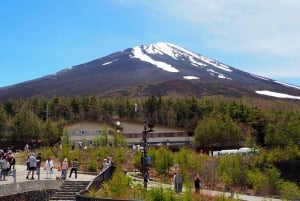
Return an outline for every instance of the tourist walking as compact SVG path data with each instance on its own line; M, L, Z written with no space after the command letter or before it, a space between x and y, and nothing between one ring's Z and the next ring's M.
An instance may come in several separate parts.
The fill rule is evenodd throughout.
M37 165L37 161L35 155L35 153L32 153L28 160L29 162L29 169L26 179L29 179L30 172L31 174L31 180L34 180L34 173L36 170Z
M64 180L66 179L67 175L68 165L68 161L66 157L62 163L62 167L61 165L62 170L61 179Z
M7 175L11 173L12 162L13 156L12 152L10 151L8 151L5 156L5 158L7 162L7 173L6 171Z
M78 162L76 158L72 163L72 166L69 177L70 179L73 172L75 173L75 179L77 179L77 172Z
M36 172L38 176L38 180L40 177L40 168L42 159L41 154L40 152L36 158L37 162Z
M48 158L45 163L44 166L45 171L46 169L46 179L51 179L52 177L54 164L52 160L49 158Z
M3 158L5 157L1 155L0 161L0 165L1 173L0 178L1 180L3 176L3 180L5 180L5 178L7 171L7 162L5 158Z

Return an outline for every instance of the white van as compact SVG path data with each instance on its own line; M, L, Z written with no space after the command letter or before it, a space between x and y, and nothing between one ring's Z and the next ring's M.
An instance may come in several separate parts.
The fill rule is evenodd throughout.
M226 155L237 154L238 152L238 150L236 149L232 149L234 150L222 150L218 153L221 155Z

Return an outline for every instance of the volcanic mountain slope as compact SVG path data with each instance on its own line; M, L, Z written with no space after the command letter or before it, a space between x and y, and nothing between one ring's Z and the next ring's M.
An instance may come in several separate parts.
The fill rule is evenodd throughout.
M295 86L279 82L274 80L244 72L201 55L172 44L162 42L150 45L144 45L128 49L76 66L63 70L52 75L6 87L0 88L0 100L11 99L27 98L35 96L43 96L47 97L60 96L82 96L93 95L101 97L126 96L132 97L153 95L170 96L185 96L222 95L230 97L240 97L244 96L257 97L259 96L264 97L270 96L282 98L287 98L300 99L300 87Z

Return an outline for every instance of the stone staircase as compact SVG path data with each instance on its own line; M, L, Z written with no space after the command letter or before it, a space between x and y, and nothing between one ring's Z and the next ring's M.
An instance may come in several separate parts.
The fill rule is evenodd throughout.
M60 188L51 196L50 197L49 201L76 201L76 193L77 193L85 189L89 183L89 181L71 181L65 180L67 181L64 181Z

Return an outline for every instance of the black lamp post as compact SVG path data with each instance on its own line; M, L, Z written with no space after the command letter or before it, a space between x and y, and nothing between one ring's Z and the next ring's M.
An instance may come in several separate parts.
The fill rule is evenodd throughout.
M148 122L148 118L146 115L144 118L144 127L142 141L143 150L142 167L142 171L144 182L144 187L147 188L147 184L149 179L149 175L148 170L149 170L148 163L148 153L147 155L148 142L147 140L149 136L147 135L151 132L153 132L154 125L153 124Z
M148 159L148 155L147 151L148 145L148 139L149 135L147 135L151 132L153 132L154 124L150 122L147 115L145 115L144 118L144 127L142 139L143 155L143 156L141 160L142 169L141 167L144 183L144 187L147 188L147 184L149 179L149 174L148 169L149 171ZM137 112L138 110L138 105L136 102L134 105L134 111Z

